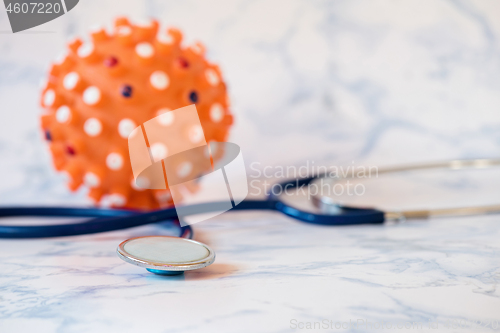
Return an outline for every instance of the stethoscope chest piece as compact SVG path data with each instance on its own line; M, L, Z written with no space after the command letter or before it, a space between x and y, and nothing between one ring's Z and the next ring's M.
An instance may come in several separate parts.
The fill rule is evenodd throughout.
M123 260L127 262L144 268L153 273L161 275L177 275L189 270L193 270L205 267L213 263L215 259L215 254L213 250L205 244L192 240L183 238L168 236L147 236L128 239L118 246L117 251L118 256Z

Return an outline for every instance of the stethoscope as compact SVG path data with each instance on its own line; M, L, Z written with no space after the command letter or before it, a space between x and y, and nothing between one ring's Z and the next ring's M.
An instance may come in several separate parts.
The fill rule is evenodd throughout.
M205 244L192 240L193 230L190 225L180 226L175 208L170 208L149 212L125 210L92 208L43 207L0 207L0 218L25 216L40 217L87 217L92 219L85 222L54 225L28 226L0 225L0 238L33 238L56 237L90 234L136 227L148 224L168 221L178 227L178 237L168 236L148 236L129 239L119 245L117 251L119 257L125 261L144 268L153 273L163 275L173 275L207 266L215 261L215 252ZM367 224L381 224L388 221L402 222L411 219L422 219L437 216L471 215L495 213L500 212L500 205L404 211L385 211L373 208L345 206L337 202L330 197L320 193L311 196L313 204L320 209L320 213L306 211L290 205L278 195L271 193L263 200L245 200L233 208L232 211L253 210L261 210L276 211L300 221L313 224L335 226ZM382 175L414 170L449 169L455 170L472 168L479 169L500 165L500 159L476 159L472 160L453 160L444 162L403 166L379 169L378 173ZM315 175L315 176L290 180L275 184L282 188L295 189L305 187L319 181L325 180L325 175ZM218 209L216 202L193 205L193 211L209 212ZM329 178L333 182L341 180Z

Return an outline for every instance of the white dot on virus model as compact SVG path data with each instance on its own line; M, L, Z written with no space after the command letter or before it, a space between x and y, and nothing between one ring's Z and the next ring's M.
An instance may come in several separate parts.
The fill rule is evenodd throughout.
M89 135L89 136L94 137L100 134L102 130L102 126L101 122L98 119L94 118L90 118L85 121L84 126L84 132Z
M115 193L111 194L102 196L100 203L101 207L120 207L126 204L126 198L122 195L120 194Z
M40 89L44 89L46 88L48 83L48 79L44 77L45 78L41 78L39 82L39 87Z
M167 108L162 108L156 113L158 114L157 119L161 126L169 126L174 122L175 118L174 112L171 112L171 110Z
M65 60L67 56L67 52L65 50L64 52L60 53L56 58L55 60L56 64L62 64Z
M88 42L81 44L77 51L77 55L82 58L88 57L89 56L93 53L94 49L94 45L92 43Z
M119 194L110 194L109 197L110 204L113 206L121 207L121 206L125 205L126 201L126 199L123 195Z
M137 127L134 121L130 119L123 119L119 122L118 129L119 135L123 138L128 138L129 136L136 127Z
M91 188L94 188L99 186L100 184L100 178L95 174L91 172L87 172L84 176L83 181L85 185Z
M224 110L221 104L217 103L216 103L212 105L210 109L210 117L213 122L217 123L221 121L224 117Z
M213 141L211 142L210 143L210 150L213 155L215 155L217 153L218 149L218 142L214 141Z
M89 31L92 33L96 33L102 31L104 29L102 25L96 24L90 26Z
M77 72L71 72L67 74L66 74L63 80L63 85L65 89L70 90L74 89L78 83L78 82L80 78Z
M136 45L135 50L138 55L143 58L149 58L153 56L154 52L153 46L149 43L145 42L143 42Z
M204 133L202 127L199 125L193 125L189 130L188 137L189 135L189 140L194 143L198 143L201 142L204 137Z
M122 36L127 36L131 35L132 31L132 29L128 26L118 26L116 30L117 35Z
M169 34L160 33L159 35L158 33L157 39L160 43L169 45L173 43L174 41L171 35Z
M129 135L129 141L132 138L136 137L140 132L142 136L142 129L140 127L136 127Z
M150 79L150 83L155 89L162 90L166 89L169 85L169 78L167 74L165 72L161 71L156 71L151 74Z
M138 191L142 191L149 188L150 182L148 178L139 176L137 179L132 179L131 184L132 188Z
M208 69L205 71L205 75L208 82L213 86L214 86L218 85L220 81L217 72L213 69Z
M56 112L56 120L60 123L64 123L68 121L69 120L71 116L71 112L69 108L69 107L64 105L64 106L59 107Z
M146 28L154 26L153 25L153 21L148 19L141 19L135 22L137 26Z
M54 104L55 98L55 94L54 90L50 89L46 91L43 98L43 102L45 106L51 106Z
M101 97L101 93L99 89L99 88L92 86L86 89L83 94L83 102L88 105L94 105L98 103L100 101Z
M216 153L218 148L217 147L217 143L218 142L213 141L209 142L209 149L205 149L205 155L208 159L209 158L211 154L213 157Z
M184 162L180 164L177 171L178 176L182 178L187 177L191 172L193 168L192 163L188 162Z
M171 200L172 199L172 195L171 195L170 191L164 191L160 192L157 192L155 196L156 196L157 200L161 202L167 202Z
M110 169L115 170L121 169L121 168L123 165L123 160L122 156L118 153L111 153L107 156L106 160L106 164Z
M163 159L167 157L168 153L168 150L166 146L162 143L157 142L150 146L152 156L153 156L154 161L158 161Z
M202 48L200 45L196 44L194 45L192 45L191 48L193 51L194 52L197 54L201 54L203 49Z

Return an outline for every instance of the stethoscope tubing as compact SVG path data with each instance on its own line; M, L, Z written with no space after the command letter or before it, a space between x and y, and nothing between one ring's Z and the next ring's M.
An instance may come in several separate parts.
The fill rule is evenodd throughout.
M30 226L0 225L0 238L36 238L68 236L90 234L125 229L160 222L171 222L179 227L179 237L193 238L193 229L189 226L180 226L175 207L149 212L114 209L88 208L54 207L6 207L0 209L0 218L20 216L49 217L87 217L92 219L83 222L53 225ZM495 205L409 211L386 212L374 208L354 207L347 207L335 202L330 198L319 195L312 195L312 200L315 205L326 211L334 212L334 214L318 214L300 210L288 204L275 195L271 194L264 200L246 200L233 207L231 211L254 210L263 210L276 211L300 221L313 224L336 226L363 224L379 224L388 221L402 221L413 218L421 219L433 216L452 216L478 214L500 213L500 204ZM487 159L453 160L436 163L419 164L379 169L379 174L388 174L414 170L447 169L455 170L472 168L481 169L500 165L500 158ZM326 176L321 174L316 176L296 179L274 184L282 188L299 188ZM211 202L192 206L194 211L201 212L218 211L221 203Z
M0 208L0 217L30 216L37 217L94 217L87 222L51 225L31 226L0 225L0 238L36 238L57 237L90 234L113 231L166 221L170 221L179 225L180 229L179 237L192 238L193 231L189 225L181 227L178 222L175 208L171 208L144 213L134 211L87 208L35 207L17 207L13 208ZM315 214L299 210L278 200L247 200L234 207L232 211L255 210L266 210L277 211L295 219L308 223L324 225L348 225L374 223L384 223L384 212L370 209L360 209L342 208L346 211L340 214L330 215ZM207 203L205 212L211 211L209 206L215 203Z
M180 226L175 208L170 208L147 212L128 210L89 208L52 207L6 207L0 209L0 218L21 216L46 217L86 217L93 218L85 222L53 225L31 226L0 225L0 238L40 238L69 236L90 234L125 229L155 223L169 221L178 225L180 229L179 237L192 238L194 230L189 226ZM287 216L307 223L323 225L333 225L337 226L346 225L384 223L384 212L375 209L371 209L342 207L338 214L316 214L297 209L280 200L277 196L271 195L263 200L245 200L233 207L231 211L256 210L267 210L280 212ZM279 186L292 188L306 185L320 176L297 179L280 183ZM196 211L210 212L218 207L216 202L193 205Z
M157 217L158 211L146 213L130 210L114 210L108 209L86 208L54 207L12 207L12 208L0 208L0 218L21 216L28 217L88 217L93 219L83 222L52 225L31 226L3 225L0 226L0 238L34 238L57 237L90 234L125 229L157 222L160 222ZM192 231L189 226L182 228L179 224L180 231L179 237L191 238ZM178 223L174 218L175 214L175 209L167 209L162 211L163 215L170 216L167 220Z

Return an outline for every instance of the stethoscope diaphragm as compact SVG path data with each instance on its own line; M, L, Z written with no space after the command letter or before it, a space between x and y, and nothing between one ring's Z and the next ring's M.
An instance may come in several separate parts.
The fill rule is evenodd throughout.
M215 254L213 250L205 244L189 239L170 236L145 236L133 238L126 240L119 245L117 249L118 256L123 260L129 263L142 267L153 273L161 275L177 275L189 270L193 270L205 267L213 263L215 259Z

